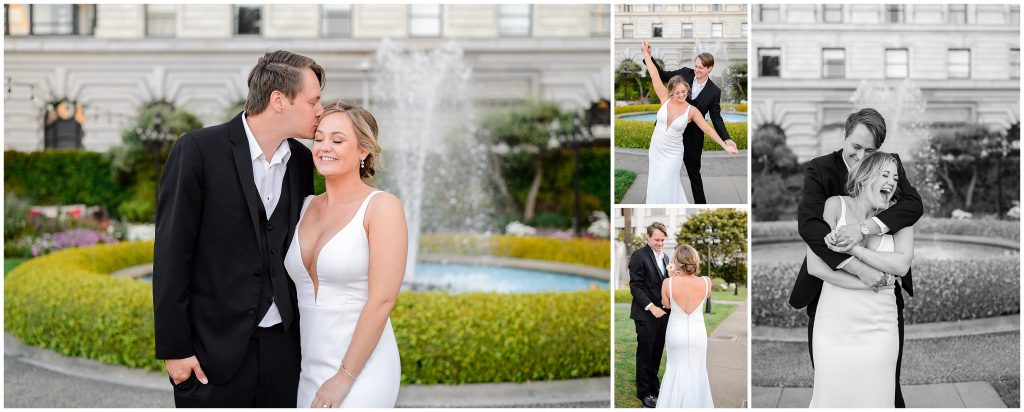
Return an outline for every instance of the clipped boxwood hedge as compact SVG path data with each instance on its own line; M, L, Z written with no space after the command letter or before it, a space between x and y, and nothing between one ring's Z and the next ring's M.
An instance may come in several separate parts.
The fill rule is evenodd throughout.
M457 383L544 380L609 375L609 304L607 291L597 291L516 294L472 293L449 295L439 292L401 292L391 317L402 357L403 383ZM162 362L154 358L155 351L151 284L139 280L109 277L111 271L152 261L153 242L134 242L64 250L28 261L14 269L5 280L5 323L7 331L28 344L52 349L64 355L85 357L108 363L162 371Z
M552 261L604 268L610 268L610 248L607 240L578 239L559 239L544 237L523 237L508 235L498 235L485 237L468 234L424 234L420 240L420 254L448 254L477 256L483 255Z
M916 234L941 234L984 237L1012 240L1020 240L1020 226L1019 221L1007 220L978 220L923 217L914 226ZM773 222L753 222L751 234L753 239L766 238L785 238L800 239L796 221L777 221Z
M4 151L4 180L5 190L10 191L34 204L74 204L101 205L110 210L128 197L128 193L115 181L111 167L111 162L106 154L79 150L49 150L30 152Z
M614 125L614 139L616 147L648 149L649 148L651 136L654 130L655 123L650 121L628 120L616 119ZM747 148L747 122L724 122L730 137L736 144L738 148L742 150ZM703 151L725 150L713 140L706 137L704 143Z
M1018 256L970 259L950 261L923 261L913 263L914 297L905 296L904 316L907 324L974 319L1019 313L1020 263ZM752 323L756 325L784 327L801 327L807 324L806 310L793 309L788 303L789 294L800 267L800 262L770 262L766 263L754 263L751 268Z
M640 104L636 105L627 105L615 106L615 113L616 115L620 114L642 112L657 112L661 106L660 104ZM747 104L736 104L722 103L720 106L723 112L733 112L746 113L748 108Z

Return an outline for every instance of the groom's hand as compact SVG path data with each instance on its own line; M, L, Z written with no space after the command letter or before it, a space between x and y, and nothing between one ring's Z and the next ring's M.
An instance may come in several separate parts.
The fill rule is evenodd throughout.
M171 359L165 360L165 366L169 375L176 385L187 380L193 371L194 371L198 380L203 384L208 384L208 379L200 366L196 356L192 356L184 359Z
M834 230L834 244L840 248L851 248L863 240L863 234L861 233L859 224L848 224L839 227Z
M650 312L657 318L659 318L665 315L666 313L665 311L660 308L656 306L651 306Z

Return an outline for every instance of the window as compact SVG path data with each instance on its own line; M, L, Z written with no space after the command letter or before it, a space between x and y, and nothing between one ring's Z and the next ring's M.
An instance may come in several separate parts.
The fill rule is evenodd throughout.
M949 49L947 57L948 78L953 79L963 79L970 78L970 49Z
M240 5L235 7L235 35L257 35L261 34L261 6L255 5Z
M712 11L715 12L721 12L722 10L722 4L712 4Z
M421 5L409 5L410 14L409 21L409 35L412 37L439 37L441 34L441 5L419 4Z
M748 37L748 24L746 23L742 23L741 26L741 37L745 38Z
M723 24L721 23L712 23L711 29L712 27L711 36L713 38L719 38L723 37Z
M683 38L693 38L693 24L691 23L682 23L681 36Z
M37 35L92 35L95 27L95 5L49 4L35 4L30 6L29 13L31 22L30 34ZM13 26L9 28L18 28Z
M499 35L511 37L528 37L531 33L531 6L528 4L521 5L517 4L512 5L508 4L506 5L499 5Z
M909 65L908 49L886 49L885 60L886 70L885 68L886 78L907 78L909 71L908 63Z
M822 51L823 70L822 77L828 79L840 79L845 78L845 49L831 49L827 48Z
M904 5L886 5L886 22L891 23L904 23Z
M760 22L767 23L775 23L779 22L780 13L779 10L779 5L770 5L765 4L759 5L758 12L758 18Z
M626 4L621 4L623 5L619 5L619 11L622 12L632 12L632 5Z
M693 10L693 4L683 4L681 10L681 11L686 12L692 12Z
M347 37L352 35L352 8L351 4L332 4L334 5L323 4L321 12L321 35L325 37Z
M4 4L5 14L5 35L24 36L30 34L29 6L24 4Z
M606 36L609 34L610 26L610 6L607 4L591 4L591 36Z
M964 4L952 4L948 6L947 23L952 24L967 24L967 6Z
M759 75L762 77L780 77L780 63L781 50L778 48L763 48L758 49L759 69Z
M653 23L652 26L652 37L656 38L660 38L663 37L663 24L661 23Z
M836 4L827 4L823 6L822 16L825 23L842 23L843 19L843 6Z
M83 149L82 141L84 134L83 128L78 116L80 110L84 109L81 105L64 100L47 104L47 114L44 118L44 149Z
M1010 64L1010 79L1020 79L1020 48L1014 48L1010 50L1009 62Z
M655 4L651 5L651 10L654 12L663 12L665 11L664 6L664 4Z
M1009 23L1014 26L1020 26L1020 5L1010 5Z
M146 35L152 37L174 37L176 33L176 6L171 4L150 4L145 6L146 12Z
M632 24L623 24L622 27L622 37L625 38L633 38L634 36L634 25Z

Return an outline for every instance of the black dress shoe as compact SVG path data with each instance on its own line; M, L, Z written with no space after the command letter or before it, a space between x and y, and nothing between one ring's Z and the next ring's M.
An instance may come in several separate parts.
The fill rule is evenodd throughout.
M642 399L643 406L647 408L655 408L657 403L657 399L656 397L652 395L648 395Z

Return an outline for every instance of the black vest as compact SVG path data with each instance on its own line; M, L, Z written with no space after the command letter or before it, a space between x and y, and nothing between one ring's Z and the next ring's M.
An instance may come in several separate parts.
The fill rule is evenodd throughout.
M257 324L261 321L268 311L272 302L275 302L282 318L282 324L286 330L290 328L293 322L296 309L290 292L288 276L284 264L284 257L288 250L287 237L288 227L290 220L289 204L290 194L288 175L288 171L284 177L279 200L269 221L266 217L266 211L261 200L258 204L261 238L261 254L263 258L261 274L262 280L258 310Z

